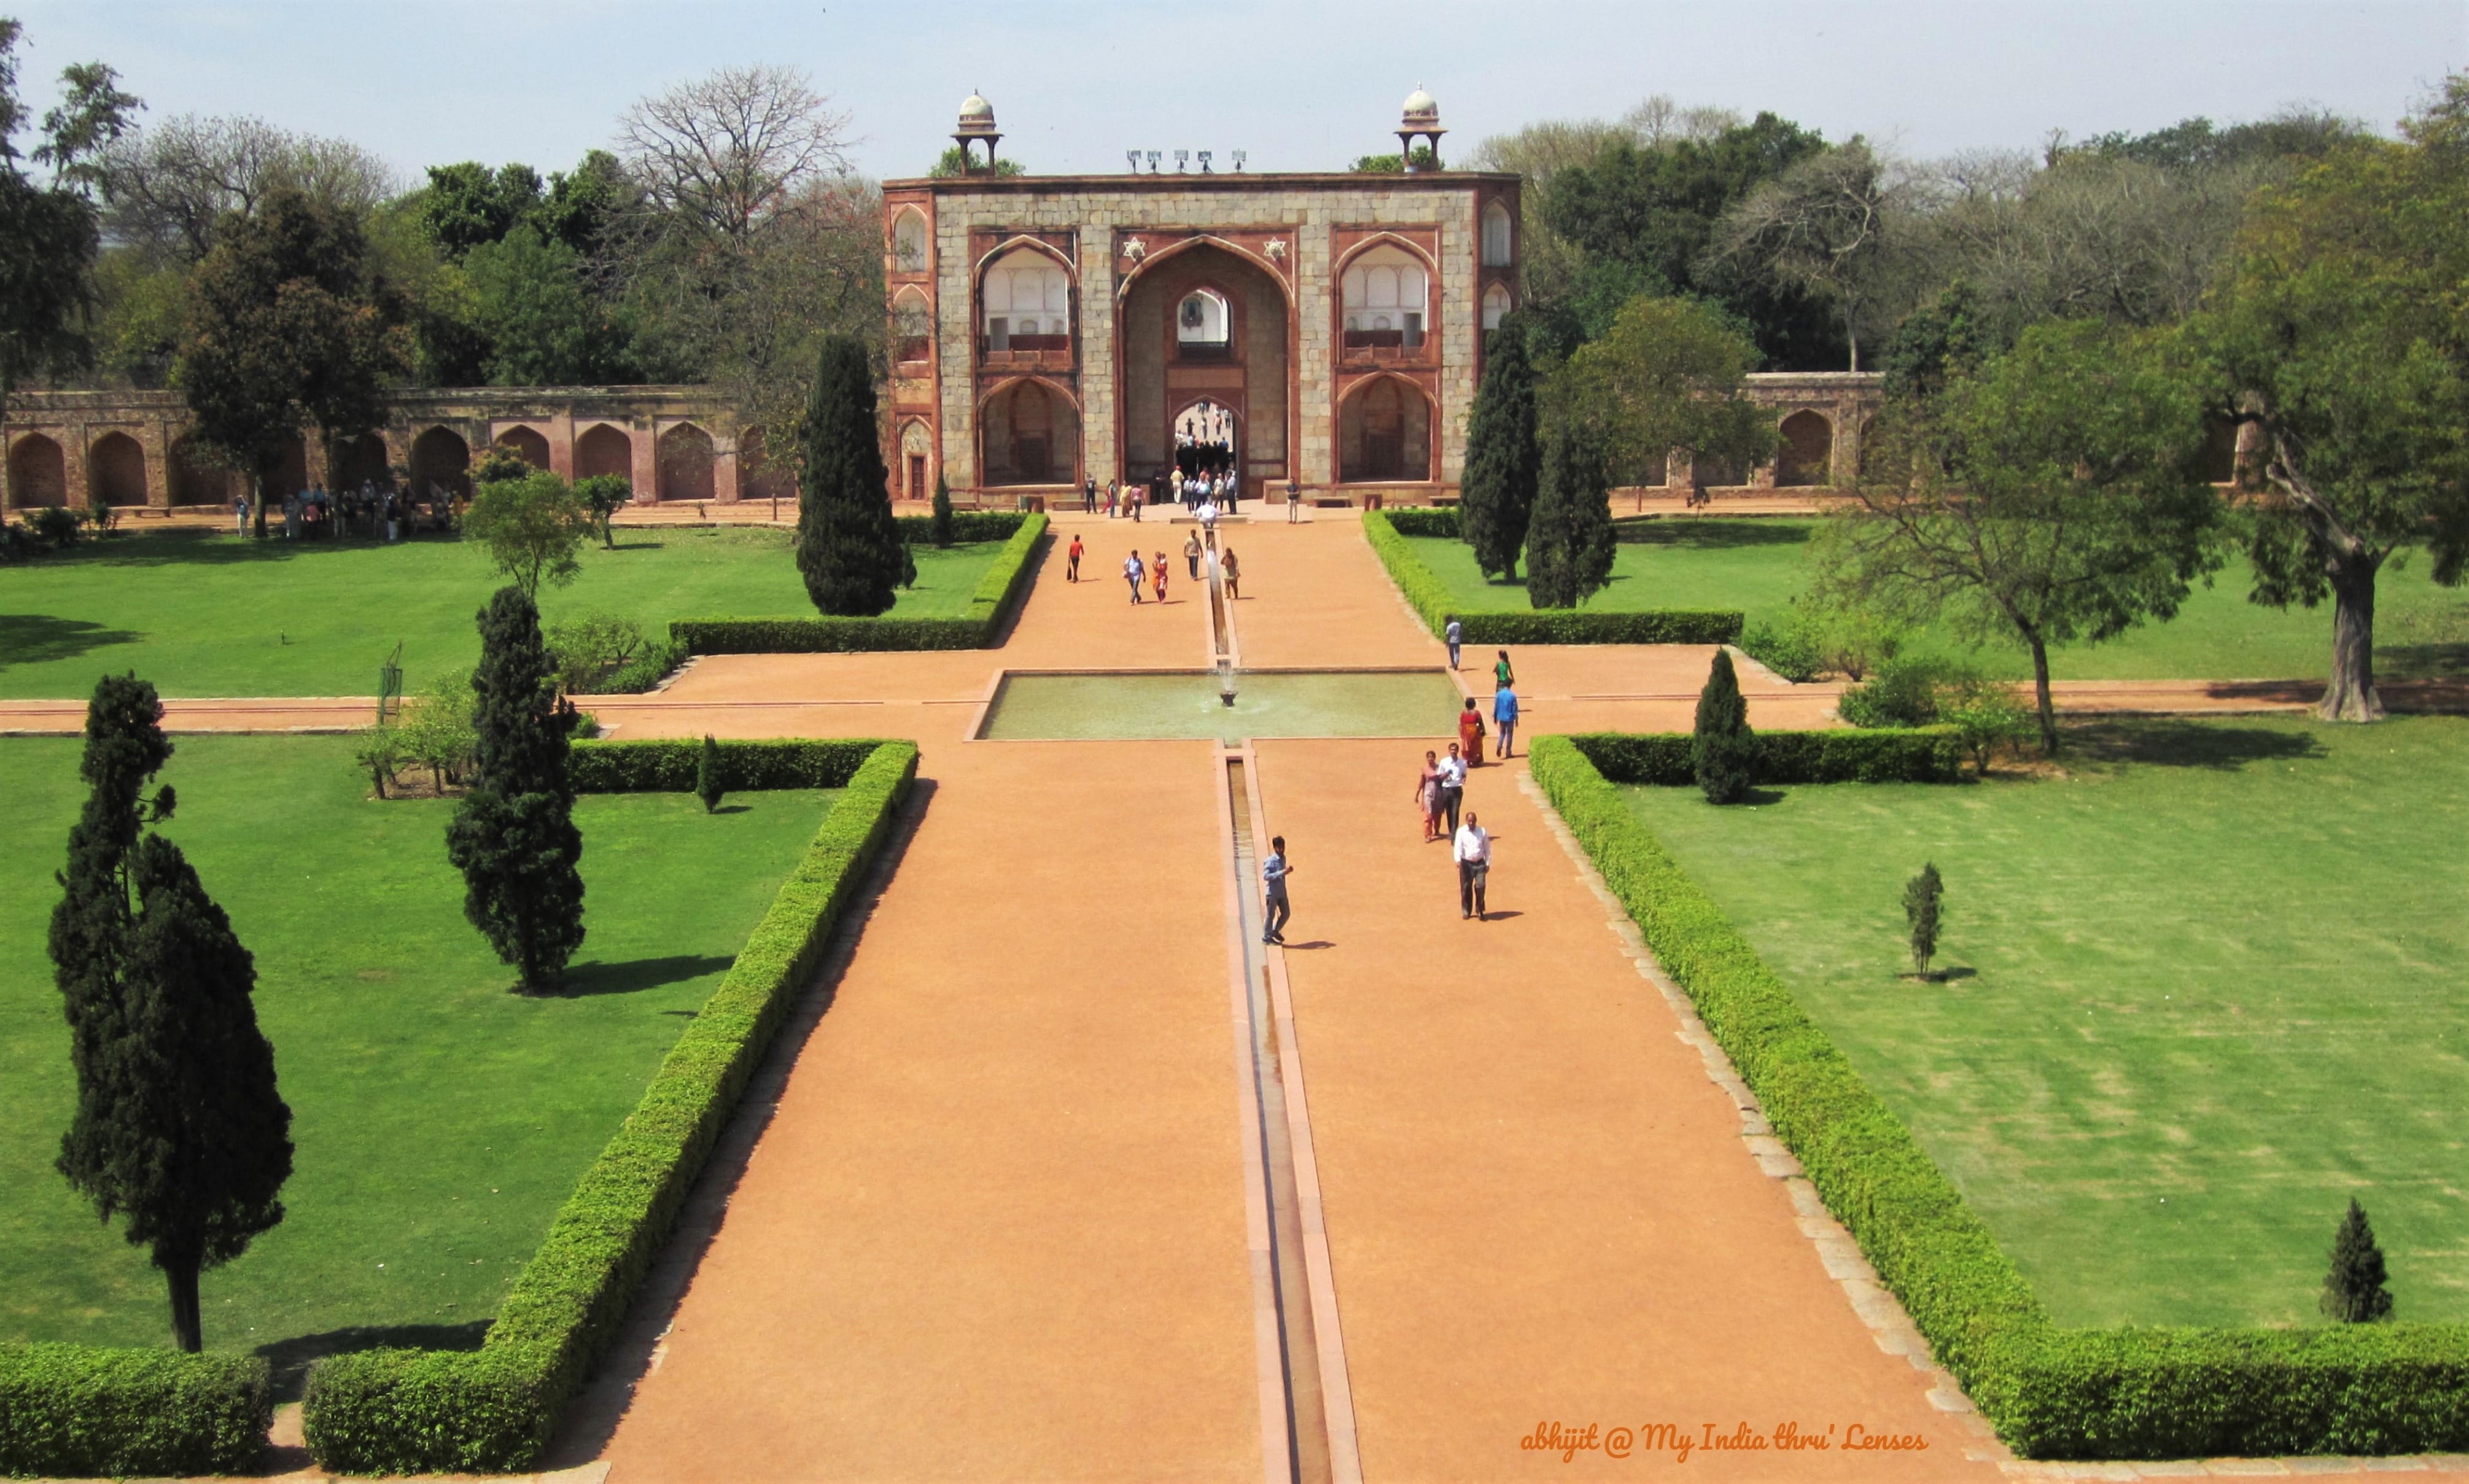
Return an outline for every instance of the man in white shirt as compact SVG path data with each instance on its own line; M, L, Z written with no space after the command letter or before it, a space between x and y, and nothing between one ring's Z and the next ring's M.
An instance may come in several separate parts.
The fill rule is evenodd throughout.
M1290 917L1291 910L1286 883L1293 870L1286 859L1284 838L1273 837L1271 852L1261 863L1264 892L1264 927L1261 941L1266 944L1283 944L1282 928Z
M1459 817L1467 767L1458 743L1453 742L1448 745L1447 755L1437 764L1440 807L1453 835L1458 828Z
M1454 834L1453 854L1458 870L1463 917L1486 917L1486 887L1491 852L1489 836L1479 824L1477 814L1468 810L1462 825Z

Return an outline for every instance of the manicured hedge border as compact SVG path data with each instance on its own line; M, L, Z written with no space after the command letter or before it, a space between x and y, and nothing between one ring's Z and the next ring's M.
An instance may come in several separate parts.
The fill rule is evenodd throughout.
M1733 643L1741 637L1743 614L1733 611L1661 610L1634 612L1543 610L1517 612L1460 612L1444 584L1406 545L1397 522L1402 520L1419 534L1440 532L1435 521L1443 518L1454 526L1454 512L1405 510L1364 513L1362 520L1365 534L1407 601L1437 637L1454 613L1461 622L1464 642L1470 645L1656 643Z
M255 1467L264 1456L272 1411L269 1366L260 1357L41 1343L0 1346L0 1472L12 1475L177 1475L237 1472Z
M343 1473L530 1470L538 1465L564 1407L613 1335L753 1071L802 988L811 981L858 880L886 839L916 771L914 743L877 742L848 776L844 792L715 994L689 1023L635 1110L583 1178L516 1283L477 1352L370 1351L321 1359L309 1373L304 1420L308 1441L320 1467ZM577 747L582 768L635 788L665 775L666 743L616 743ZM738 746L736 763L826 779L839 768L841 743Z
M1920 729L1831 730L1808 731L1770 730L1756 732L1758 784L1875 783L1892 782L1937 783L1959 781L1962 757L1950 727ZM1578 734L1570 739L1611 782L1690 787L1695 784L1691 733L1605 733Z
M2158 1329L2063 1330L2052 1323L2024 1278L1950 1182L1720 911L1666 852L1587 754L1585 739L1546 735L1531 745L1530 770L1762 1103L1769 1122L1945 1364L2009 1445L2025 1457L2148 1459L2312 1453L2380 1454L2469 1449L2469 1325L2370 1325L2281 1330Z
M1013 536L1027 518L1026 513L1018 511L956 511L953 515L953 537L956 542L969 543L1006 540ZM929 545L932 540L932 516L902 516L895 519L904 542L912 545Z
M967 615L948 618L839 617L822 616L750 619L680 619L669 624L670 638L694 654L768 653L815 653L990 648L1027 591L1033 559L1049 526L1047 515L1032 513L1023 517L974 591Z
M845 787L880 744L873 740L813 740L719 741L720 782L728 791ZM569 776L578 793L690 792L696 787L702 742L690 739L629 741L586 740L573 743L569 755Z

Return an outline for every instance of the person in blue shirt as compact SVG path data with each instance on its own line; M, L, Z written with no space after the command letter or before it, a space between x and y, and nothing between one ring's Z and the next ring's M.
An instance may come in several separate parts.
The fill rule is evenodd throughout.
M1511 755L1514 730L1519 717L1519 702L1513 688L1504 683L1496 691L1494 699L1494 713L1495 732L1497 739L1495 755L1503 759Z

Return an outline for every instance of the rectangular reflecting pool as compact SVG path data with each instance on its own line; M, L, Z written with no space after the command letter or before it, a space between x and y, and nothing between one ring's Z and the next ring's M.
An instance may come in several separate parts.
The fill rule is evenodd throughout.
M1007 674L978 735L988 739L1062 740L1189 738L1237 743L1250 738L1335 736L1396 737L1450 735L1463 701L1444 671L1238 673L1235 705L1224 707L1214 674L1197 672L1138 674Z

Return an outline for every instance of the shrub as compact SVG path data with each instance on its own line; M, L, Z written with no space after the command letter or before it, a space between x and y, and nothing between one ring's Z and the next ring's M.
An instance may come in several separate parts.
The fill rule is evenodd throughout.
M602 677L586 690L589 694L633 694L650 691L691 657L685 646L670 638L646 644L624 663Z
M955 511L952 520L953 542L957 544L1009 540L1029 517L1021 511ZM902 540L909 545L933 544L934 524L932 516L901 516L896 518Z
M260 1357L224 1355L183 1355L169 1350L113 1349L62 1344L0 1345L0 1475L180 1475L242 1472L257 1467L265 1452L273 1410L268 1365Z
M1739 612L1673 610L1631 612L1550 610L1518 612L1459 613L1463 643L1473 645L1627 643L1731 643L1739 638L1742 617ZM1455 536L1456 512L1409 510L1367 512L1362 519L1365 535L1408 603L1438 638L1442 632L1456 603L1442 581L1408 546L1392 518L1402 517L1415 525L1431 517L1433 523L1412 535Z
M434 790L442 794L447 785L459 783L470 768L478 741L473 718L476 702L468 671L453 671L441 676L404 707L399 730L405 760L429 770Z
M1802 626L1788 623L1780 629L1761 621L1747 627L1739 644L1743 652L1780 677L1796 684L1815 680L1824 667L1817 645Z
M2037 732L2037 716L2010 684L1971 675L1940 693L1940 712L1943 722L1951 728L1961 748L1973 759L1976 772L1985 777L1991 757L1999 750Z
M791 653L967 649L992 646L1029 585L1033 557L1048 529L1048 518L1041 513L1024 516L972 594L969 614L956 618L840 617L737 619L681 619L669 625L672 638L692 654Z
M1895 660L1880 667L1866 683L1846 691L1838 700L1837 714L1851 726L1916 728L1935 725L1940 719L1940 691L1967 677L1968 673L1943 661L1924 657Z
M1929 963L1936 951L1941 919L1943 889L1942 877L1932 863L1925 863L1924 870L1907 882L1903 893L1902 904L1906 916L1910 948L1916 975L1927 978Z
M1918 730L1769 731L1755 734L1755 777L1765 784L1952 782L1961 777L1961 761L1950 728ZM1611 782L1684 787L1696 784L1693 732L1666 733L1589 733L1569 738Z
M378 798L383 800L408 755L401 728L391 723L381 723L362 734L355 754L355 763L369 772L373 788Z
M597 611L549 627L545 638L556 665L560 688L566 693L590 693L609 676L627 665L641 649L645 640L640 628L634 620L618 614Z
M721 779L718 743L711 734L706 732L698 755L695 792L708 814L716 810L726 793Z
M81 518L97 537L107 535L117 528L120 518L118 509L98 494L93 496L81 513Z
M2386 1287L2386 1264L2362 1205L2352 1196L2337 1236L2319 1306L2325 1315L2341 1323L2370 1323L2388 1318L2392 1309L2392 1296Z
M911 742L875 743L720 987L687 1025L639 1103L585 1175L506 1298L478 1352L371 1351L321 1359L310 1372L303 1425L319 1466L335 1472L513 1472L536 1468L566 1403L616 1331L750 1078L821 962L832 933L913 781L917 752Z
M1402 507L1378 513L1398 535L1420 538L1462 539L1464 522L1461 511L1454 508Z
M526 597L537 598L542 581L561 587L571 582L580 570L578 553L584 540L597 526L593 512L564 480L550 472L532 470L517 460L524 472L520 476L491 479L483 475L461 524L466 536L486 545L496 567Z
M1697 702L1692 750L1692 767L1695 780L1710 803L1726 804L1745 800L1755 783L1756 738L1747 722L1745 701L1739 688L1728 650L1716 650L1709 678Z
M739 792L785 789L845 787L882 742L875 740L817 740L718 741L718 777L725 790ZM569 775L577 793L691 792L696 787L704 746L687 738L634 741L598 741L575 744L569 754Z
M954 513L948 484L942 473L938 472L933 495L932 512L929 518L929 539L937 548L947 548L955 543Z
M81 533L81 521L76 513L64 507L37 507L21 515L22 526L38 545L46 549L60 549L76 545Z

